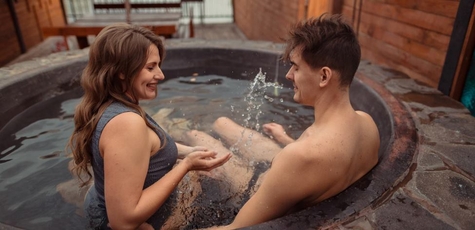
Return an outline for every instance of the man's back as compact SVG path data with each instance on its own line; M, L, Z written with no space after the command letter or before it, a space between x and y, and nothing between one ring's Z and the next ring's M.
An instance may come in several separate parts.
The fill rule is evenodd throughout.
M375 166L378 160L379 140L379 132L373 120L368 114L358 111L350 115L346 114L333 117L331 121L319 126L315 125L310 126L294 143L290 144L280 153L275 157L274 162L278 161L299 160L313 166L306 168L295 168L295 180L299 180L302 184L306 184L303 188L308 188L306 192L308 196L297 205L293 210L302 208L314 205L319 202L337 194L359 179ZM289 154L285 157L280 156L284 154Z

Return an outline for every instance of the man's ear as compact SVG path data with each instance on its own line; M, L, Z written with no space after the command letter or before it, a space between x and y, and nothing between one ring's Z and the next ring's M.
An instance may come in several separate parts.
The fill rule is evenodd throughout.
M331 80L333 76L333 74L332 70L328 67L324 66L326 67L322 67L319 72L320 76L320 87L324 87L328 85Z

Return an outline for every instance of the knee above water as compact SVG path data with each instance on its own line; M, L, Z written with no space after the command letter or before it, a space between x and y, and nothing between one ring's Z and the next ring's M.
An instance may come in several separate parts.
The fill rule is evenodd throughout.
M220 117L213 123L213 127L215 128L220 126L224 126L229 124L233 121L227 117Z

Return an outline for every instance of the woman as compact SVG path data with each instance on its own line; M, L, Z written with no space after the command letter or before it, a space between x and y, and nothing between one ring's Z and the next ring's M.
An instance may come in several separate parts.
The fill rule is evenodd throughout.
M111 228L116 229L134 229L153 226L156 230L160 228L170 214L170 207L173 200L170 196L179 182L189 170L210 170L223 164L231 157L229 153L216 158L216 153L202 147L191 147L178 144L153 121L138 104L140 100L154 99L157 95L157 83L165 78L159 66L164 59L164 47L159 37L147 29L123 23L105 27L96 38L89 51L89 61L82 75L81 84L84 90L84 95L75 112L75 129L68 145L74 157L75 172L78 176L87 174L86 179L82 181L84 186L91 181L92 176L87 167L91 164L94 175L94 184L88 192L84 204L89 227L97 229ZM178 156L184 160L174 167Z

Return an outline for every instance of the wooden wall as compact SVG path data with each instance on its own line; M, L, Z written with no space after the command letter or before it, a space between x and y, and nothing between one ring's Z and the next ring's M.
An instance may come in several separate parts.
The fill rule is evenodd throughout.
M14 25L11 18L8 5L6 1L0 1L0 23L0 38L0 50L2 50L0 57L0 66L4 65L16 57L21 54L20 46L17 40L15 32Z
M65 24L65 21L61 5L61 0L17 0L13 2L19 23L26 50L30 49L40 43L43 39L41 32L41 26L60 26ZM15 31L14 25L7 2L9 0L0 1L0 29L1 33L0 38L0 50L2 50L0 57L0 66L3 66L17 57L21 54L20 44Z
M335 1L340 1L338 0L308 0L308 7L307 18L315 17L319 17L321 14L326 13L335 13L333 10L333 6L335 3Z
M235 22L236 24L246 36L249 40L264 40L276 42L282 42L282 39L285 38L291 26L304 17L304 0L237 0L233 0L234 14Z
M404 72L412 78L423 82L433 87L437 88L449 43L454 21L458 8L459 0L309 0L306 13L301 12L305 7L305 1L269 0L234 0L235 21L238 26L249 39L256 40L267 40L277 42L282 42L279 38L286 35L289 27L304 16L311 17L317 17L326 12L333 13L342 13L353 25L358 34L359 41L362 47L362 58L379 65Z
M363 58L377 64L404 72L412 78L424 82L433 87L437 88L449 43L454 21L457 11L459 0L344 0L342 9L342 13L350 20L354 19L353 24L358 33L358 37L361 45Z

